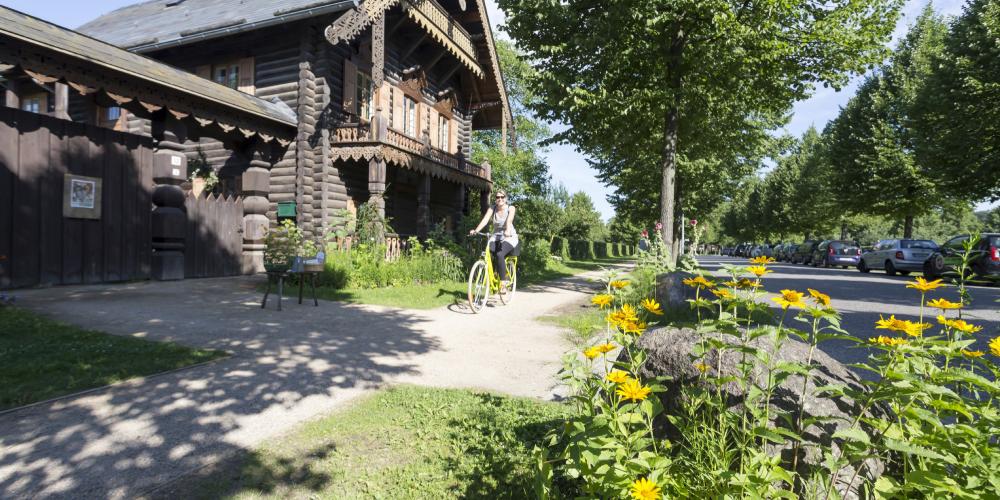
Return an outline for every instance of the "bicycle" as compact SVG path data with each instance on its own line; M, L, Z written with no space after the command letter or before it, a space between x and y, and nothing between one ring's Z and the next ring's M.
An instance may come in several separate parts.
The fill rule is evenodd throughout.
M516 291L517 279L517 263L518 257L508 255L505 259L509 284L509 289L502 293L499 276L494 268L490 242L490 234L479 232L475 235L487 237L486 247L478 261L474 263L470 271L468 281L468 299L470 307L474 313L479 313L486 305L491 293L499 295L500 301L505 305L511 302ZM498 235L496 241L501 240Z

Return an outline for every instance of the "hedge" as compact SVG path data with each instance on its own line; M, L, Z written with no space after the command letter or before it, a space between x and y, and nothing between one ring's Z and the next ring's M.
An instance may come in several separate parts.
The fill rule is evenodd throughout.
M552 241L551 252L552 254L561 258L565 261L570 259L570 249L569 242L566 238L558 237L554 237Z
M571 258L575 260L596 260L596 257L594 249L594 244L592 241L576 240L569 241L569 249Z

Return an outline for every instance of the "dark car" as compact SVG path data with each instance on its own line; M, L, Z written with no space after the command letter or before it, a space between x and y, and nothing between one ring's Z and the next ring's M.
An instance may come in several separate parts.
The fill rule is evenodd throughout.
M811 261L813 252L820 243L820 240L807 240L796 247L791 256L790 262L794 264L809 264Z
M935 279L942 276L957 274L965 252L964 245L971 236L967 234L954 237L942 244L938 251L931 255L925 263L923 270L928 279ZM1000 233L984 233L973 248L970 257L970 268L969 272L980 277L994 279L1000 278Z
M858 264L861 254L860 246L855 241L841 240L827 240L820 243L813 252L811 260L812 266L821 267L841 266L846 269L849 266L855 266Z

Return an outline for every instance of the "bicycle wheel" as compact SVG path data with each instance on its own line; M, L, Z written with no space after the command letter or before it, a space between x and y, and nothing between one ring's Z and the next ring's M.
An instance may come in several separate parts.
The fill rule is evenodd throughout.
M517 264L516 259L511 259L506 262L507 270L507 276L509 280L509 289L504 293L499 294L500 299L503 304L508 304L512 301L517 289Z
M485 262L480 260L475 263L470 271L468 282L468 300L470 307L474 313L480 312L486 305L489 295L489 280L487 275Z

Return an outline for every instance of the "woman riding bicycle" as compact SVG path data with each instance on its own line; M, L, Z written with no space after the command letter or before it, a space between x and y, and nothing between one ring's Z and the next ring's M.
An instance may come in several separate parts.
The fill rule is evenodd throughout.
M501 282L501 290L507 290L509 286L506 264L504 266L505 258L512 252L516 253L519 248L519 239L513 224L516 211L515 207L507 204L506 192L499 190L495 194L495 204L488 209L475 229L470 230L469 235L477 233L492 220L493 226L493 236L490 241L490 251L495 257L495 268L498 272Z

